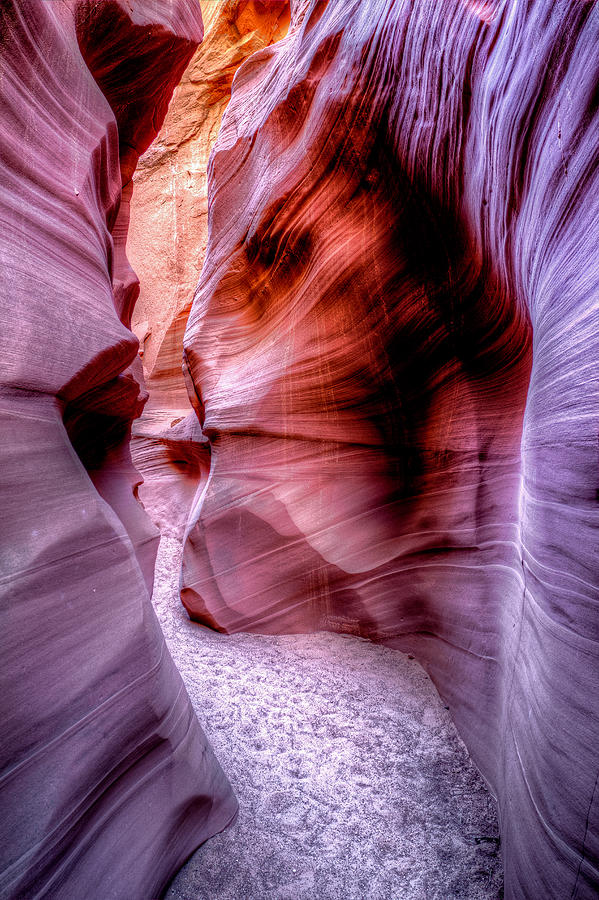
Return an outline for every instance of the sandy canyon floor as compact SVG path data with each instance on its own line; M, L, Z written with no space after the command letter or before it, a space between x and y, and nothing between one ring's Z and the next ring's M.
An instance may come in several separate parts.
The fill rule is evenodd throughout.
M418 663L404 654L351 637L324 633L275 637L244 634L223 636L190 622L178 598L179 542L163 537L157 562L154 602L166 639L200 720L239 798L240 812L236 824L201 847L175 877L166 895L169 900L430 900L497 900L502 897L502 876L496 806L462 744L433 685Z

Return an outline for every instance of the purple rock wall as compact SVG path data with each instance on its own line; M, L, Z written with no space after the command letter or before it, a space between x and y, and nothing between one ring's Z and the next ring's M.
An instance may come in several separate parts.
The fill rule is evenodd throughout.
M598 635L599 227L598 123L599 5L587 2L399 2L295 2L289 36L251 58L238 72L209 170L210 231L206 260L185 337L190 396L212 446L211 474L198 493L187 530L182 599L193 618L225 631L298 631L324 628L361 634L418 653L448 703L461 734L499 800L508 898L593 898L599 890L598 841L599 652Z
M236 802L198 724L179 675L168 652L149 599L157 535L133 495L140 478L132 466L128 448L131 419L142 409L145 395L138 381L137 341L127 326L138 286L124 255L127 220L126 191L138 157L158 130L171 93L203 32L198 5L188 0L170 3L76 0L68 3L4 0L0 7L1 74L0 137L0 258L2 262L2 302L0 311L1 525L1 619L0 896L10 898L148 898L157 896L179 865L202 841L224 827L235 814Z

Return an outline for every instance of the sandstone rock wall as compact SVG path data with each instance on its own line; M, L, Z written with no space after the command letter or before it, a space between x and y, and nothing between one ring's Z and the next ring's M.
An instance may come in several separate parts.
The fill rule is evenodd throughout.
M1 6L0 202L2 279L0 381L2 480L0 510L2 542L1 588L2 732L0 770L0 896L10 898L155 897L192 850L231 820L237 805L200 729L148 599L158 535L134 498L140 478L129 457L130 425L145 403L135 337L128 326L138 287L125 255L130 180L138 158L160 127L169 98L202 35L201 15L193 0L161 4L146 0L72 0L60 3L31 0L4 0Z
M240 68L209 167L209 236L205 263L186 331L185 352L192 402L211 446L210 478L196 495L186 537L182 597L191 617L221 630L274 632L331 629L367 636L418 653L448 703L461 734L500 802L508 898L590 898L599 890L597 768L599 658L597 532L598 339L599 329L597 114L599 7L587 2L397 2L363 3L295 3L288 37L254 55Z
M155 142L141 160L135 175L127 250L142 287L134 310L133 329L139 338L149 400L142 417L135 423L132 449L135 461L145 480L139 494L153 520L160 525L161 531L182 537L191 503L199 483L206 478L210 466L209 445L202 439L189 403L181 368L183 335L205 253L207 232L206 172L209 155L218 133L222 114L229 99L232 79L237 68L253 53L280 39L289 23L289 3L284 0L206 0L201 4L206 34L175 92L165 122Z

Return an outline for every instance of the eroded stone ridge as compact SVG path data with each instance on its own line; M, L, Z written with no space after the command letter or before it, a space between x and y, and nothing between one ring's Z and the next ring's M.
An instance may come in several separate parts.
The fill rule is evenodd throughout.
M203 34L198 5L190 0L158 4L149 0L71 0L67 2L4 0L1 10L0 200L2 281L0 402L2 473L2 752L0 766L0 896L5 897L154 897L195 846L227 824L237 808L229 786L208 746L168 652L149 600L157 535L134 496L140 477L133 467L128 448L131 420L140 413L145 399L135 337L128 328L138 283L125 258L128 186L137 160L160 126L173 89Z
M191 617L224 631L278 632L328 629L355 633L417 652L448 703L467 746L500 800L508 898L592 898L599 887L597 853L598 629L597 512L599 187L597 169L598 6L584 2L376 2L309 2L295 3L288 37L252 56L236 73L231 100L209 166L209 237L205 264L186 331L185 354L191 398L212 450L209 480L198 492L187 531L181 595Z
M132 328L139 338L145 381L149 397L142 416L134 424L131 448L136 467L142 472L144 480L139 497L162 533L183 537L188 512L199 483L205 482L210 466L209 443L191 437L199 427L190 405L181 368L182 339L205 253L207 234L206 172L209 155L217 136L223 112L228 102L235 71L248 57L284 36L289 22L289 0L202 0L205 35L174 93L163 127L150 148L141 158L135 174L131 224L127 240L127 252L140 279L141 288L134 312Z

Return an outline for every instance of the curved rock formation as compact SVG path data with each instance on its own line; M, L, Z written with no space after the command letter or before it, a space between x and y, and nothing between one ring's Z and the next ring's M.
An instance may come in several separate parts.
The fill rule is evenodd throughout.
M206 34L176 90L163 127L135 173L131 224L126 249L142 285L133 316L133 329L139 338L149 401L133 429L132 453L145 481L139 492L145 508L164 534L173 533L182 538L188 513L200 479L206 480L210 464L209 447L197 433L197 421L190 406L181 369L181 351L184 332L206 247L207 231L206 172L208 158L217 135L235 71L252 54L283 36L289 23L289 3L282 0L208 0L201 5Z
M597 767L599 658L597 642L597 336L599 332L597 114L599 8L590 2L380 2L375 17L369 2L295 2L289 36L252 57L238 72L209 168L209 238L205 264L184 339L191 398L212 450L209 481L197 494L186 537L182 598L192 618L224 631L298 631L325 628L355 633L417 652L446 699L471 753L499 798L508 898L592 898L599 888Z
M138 341L128 328L138 286L124 254L128 215L128 192L132 171L163 119L169 98L202 35L201 16L194 0L157 4L151 0L71 0L59 3L5 0L1 9L2 75L0 146L3 290L0 413L2 420L2 681L3 727L0 778L0 896L9 898L155 898L179 864L205 839L227 825L237 809L231 790L203 735L166 647L149 599L157 535L134 497L139 480L128 451L131 420L141 411L146 396L139 382Z

